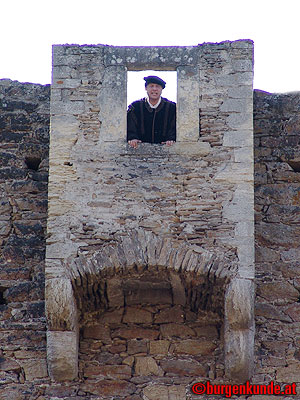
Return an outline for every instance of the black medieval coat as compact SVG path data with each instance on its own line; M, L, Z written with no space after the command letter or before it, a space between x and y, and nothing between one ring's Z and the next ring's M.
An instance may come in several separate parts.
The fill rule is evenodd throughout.
M129 105L127 115L127 141L135 139L141 140L142 142L155 143L159 143L169 141L176 141L176 103L162 97L161 102L157 108L151 108L146 98L136 101Z

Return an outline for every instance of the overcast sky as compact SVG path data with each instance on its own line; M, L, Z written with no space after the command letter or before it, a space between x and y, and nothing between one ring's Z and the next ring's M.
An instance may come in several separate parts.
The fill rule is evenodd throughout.
M0 77L19 81L45 84L51 82L51 44L104 44L120 46L175 46L196 45L205 42L219 42L227 40L253 39L255 46L254 88L272 92L300 91L300 51L299 47L300 31L298 0L225 0L187 0L183 1L169 0L152 1L134 0L50 0L3 0L1 4L0 41ZM144 83L141 77L141 95L137 98L144 96ZM165 97L173 97L164 93Z

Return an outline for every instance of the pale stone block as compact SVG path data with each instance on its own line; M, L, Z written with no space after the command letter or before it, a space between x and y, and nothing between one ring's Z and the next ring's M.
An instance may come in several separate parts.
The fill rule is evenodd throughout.
M243 237L250 238L248 237L253 238L254 232L254 223L251 221L239 221L235 226L235 236L239 238Z
M253 281L245 279L234 279L227 288L225 296L225 314L227 329L233 330L244 329L249 329L253 326L254 320L254 286Z
M235 331L227 329L229 330L225 330L225 372L227 377L236 383L243 383L250 379L252 375L253 371L254 357L253 351L254 347L254 330L251 329Z
M196 142L199 138L199 89L198 76L199 72L198 67L184 66L186 67L178 67L177 70L178 75L177 76L178 80L177 95L180 100L177 105L177 141L181 142L182 141Z
M79 132L79 122L76 116L72 115L51 115L51 135L50 140L51 146L56 146L56 141L58 137L73 139L73 144L76 140ZM55 140L53 139L55 135Z
M241 184L235 191L232 200L228 203L223 205L223 218L236 222L245 221L253 221L254 217L254 204L253 189L252 185L245 185Z
M36 379L40 379L48 377L48 373L46 360L44 359L33 359L27 360L29 359L25 360L21 360L19 361L21 365L24 370L25 376L25 380L28 381L33 381Z
M66 270L65 272L65 267L62 261L62 259L54 259L46 258L45 275L47 280L48 279L55 278L59 278L65 276Z
M65 65L61 65L59 66L54 66L52 71L54 80L55 79L63 79L70 78L72 69L70 66ZM52 83L55 84L55 82ZM59 86L58 84L57 86Z
M229 183L238 184L244 183L246 182L253 183L253 167L247 163L235 163L231 162L224 166L215 176L215 182L221 181Z
M137 375L146 376L153 375L162 376L165 374L164 373L160 367L159 367L154 358L150 357L136 357L135 370L135 374Z
M64 101L58 101L54 102L51 103L50 113L52 114L61 115L69 115L82 114L85 110L85 105L84 101L74 101L70 102Z
M254 239L253 237L248 239L248 243L246 244L237 244L237 253L239 261L239 276L246 278L253 279L254 277L254 264L255 256Z
M251 112L243 113L245 112L241 113L232 113L226 118L226 122L227 126L231 129L240 129L238 130L252 129L253 123L253 115Z
M233 147L236 148L249 147L253 148L253 134L252 130L247 130L225 131L223 135L223 146Z
M99 92L99 101L100 109L99 118L101 122L101 128L100 132L101 136L101 141L107 142L123 140L126 136L126 123L127 95L127 76L125 66L113 66L111 67L107 67L104 75L101 89Z
M238 85L245 85L247 86L252 85L253 81L253 73L251 72L235 72L237 73L216 76L215 78L215 82L216 86L221 86L235 87Z
M241 59L237 60L232 60L232 64L231 62L234 71L239 72L244 72L246 71L251 72L253 69L253 63L252 59Z
M243 163L248 162L251 167L253 164L253 147L247 146L249 147L244 146L244 147L234 149L234 161L238 163L239 162Z
M252 98L234 99L230 98L225 100L224 100L221 106L220 107L220 111L225 112L229 112L242 113L251 111L253 106L253 102Z
M230 87L228 90L228 97L231 98L251 98L252 100L253 94L253 89L252 85L242 85L240 86L234 87Z
M204 156L210 153L211 151L211 147L209 143L205 142L190 142L187 141L183 142L177 142L172 146L167 149L170 154L174 154L192 156L200 156L198 157Z
M52 379L56 381L60 381L73 380L77 378L78 370L78 332L60 331L47 331L47 350L48 368L49 374Z
M73 331L77 329L77 306L74 298L72 285L69 279L63 278L54 278L46 280L45 292L46 308L46 314L48 321L49 328L52 330L71 330Z

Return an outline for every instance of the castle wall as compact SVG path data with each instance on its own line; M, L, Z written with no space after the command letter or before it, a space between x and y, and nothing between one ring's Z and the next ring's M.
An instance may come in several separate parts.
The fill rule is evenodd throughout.
M186 294L191 285L191 296L186 295L183 303L196 311L218 311L222 317L224 328L225 374L232 379L245 380L251 376L254 338L253 313L254 246L252 106L252 41L237 41L191 47L141 48L122 48L106 46L53 46L53 79L51 103L51 123L48 232L46 259L46 300L48 324L48 361L51 377L57 380L77 378L77 353L81 338L80 333L85 327L85 314L89 311L105 310L114 306L117 296L121 297L121 305L128 303L126 285L119 275L129 273L138 286L132 290L140 291L139 280L147 281L147 292L157 279L157 271L162 274L172 293L172 306L176 306L177 288L173 286L171 274L175 274ZM171 147L142 143L138 149L131 149L126 142L126 69L160 69L162 62L165 68L176 69L178 73L177 142ZM151 301L144 303L141 298L140 306L151 306ZM166 361L175 356L172 352L165 355ZM161 327L159 339L164 337ZM112 290L112 279L117 279ZM200 299L192 305L195 296ZM216 375L214 366L210 375Z
M299 189L300 176L299 171L299 140L300 126L299 122L300 98L299 93L276 95L256 91L254 99L255 155L255 164L256 254L256 323L257 379L262 382L271 379L281 382L300 382L299 333L300 326L299 279Z
M44 299L45 237L47 214L47 195L48 173L50 86L17 83L9 80L0 80L0 227L0 380L1 384L0 399L23 399L27 396L37 396L39 389L33 382L48 378L46 358L46 343Z
M156 293L161 301L151 307L141 309L135 302L136 294L140 300L143 291L136 286L126 308L120 305L121 297L114 288L122 286L123 299L127 296L134 274L123 275L114 280L108 292L112 307L106 311L92 310L83 314L79 355L79 380L68 384L51 382L46 367L46 323L44 309L44 273L47 178L47 163L49 120L49 87L6 81L0 81L1 183L0 238L1 242L0 369L1 388L0 399L100 399L104 386L95 385L95 374L105 381L106 398L121 397L135 400L141 398L155 399L160 398L183 399L190 380L199 380L203 374L217 382L229 382L224 378L222 319L211 311L202 311L196 317L190 308L190 298L183 295L187 288L167 278L167 287L155 286L157 279L145 277L144 283L152 296ZM256 306L255 371L252 382L269 382L273 379L280 383L300 382L299 364L298 277L298 178L297 149L299 133L299 94L275 95L254 92L256 247ZM167 352L177 359L180 353L180 363L164 359ZM93 227L85 225L85 236L91 239ZM223 296L216 293L214 298L221 301ZM140 332L136 328L137 318L140 324ZM126 323L128 329L120 333ZM155 375L155 385L151 384ZM299 395L290 398L298 399Z

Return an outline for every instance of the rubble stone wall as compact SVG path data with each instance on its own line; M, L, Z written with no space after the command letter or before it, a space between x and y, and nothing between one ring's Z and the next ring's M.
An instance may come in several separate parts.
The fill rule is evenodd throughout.
M256 221L255 227L256 239L256 341L257 363L257 377L258 381L274 380L278 382L297 382L299 388L300 376L300 359L299 355L300 329L299 275L300 271L299 264L300 251L299 236L299 217L300 205L299 201L300 187L299 162L300 118L300 93L294 93L277 95L256 91L254 98L255 156L255 199Z
M50 85L45 86L0 80L0 387L0 399L14 399L37 398L40 391L35 382L48 378L46 358L46 326L44 300L45 274L45 258L47 206L50 100Z

